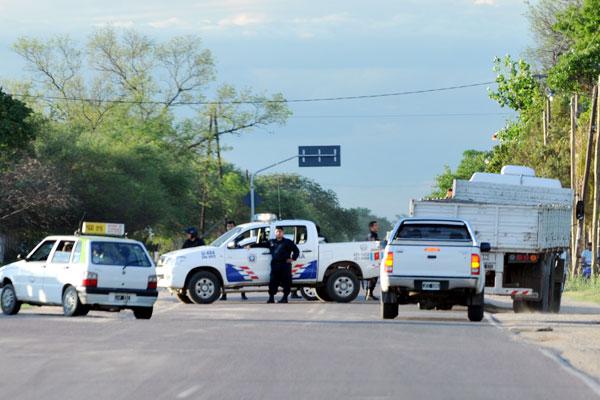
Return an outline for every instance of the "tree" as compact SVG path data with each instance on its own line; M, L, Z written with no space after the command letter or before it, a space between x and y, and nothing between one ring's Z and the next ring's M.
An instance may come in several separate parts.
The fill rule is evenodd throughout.
M16 158L18 154L24 154L30 147L31 142L35 139L39 129L39 123L33 115L31 109L22 102L13 98L7 94L0 87L0 166L7 163Z
M436 185L431 195L432 197L441 198L445 198L448 189L452 188L453 180L456 179L470 179L473 173L478 172L485 172L490 152L474 150L466 150L455 172L452 172L449 166L445 165L444 172L436 177Z

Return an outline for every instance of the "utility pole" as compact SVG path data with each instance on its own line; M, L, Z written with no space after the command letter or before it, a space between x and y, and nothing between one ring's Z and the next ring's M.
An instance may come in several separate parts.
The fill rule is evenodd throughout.
M579 194L577 189L576 152L576 139L577 123L578 101L578 94L576 93L571 97L570 108L570 174L571 188L574 194L572 213L571 236L571 259L571 271L575 271L577 264L577 227L577 206L579 198Z
M591 166L592 148L594 137L594 120L596 116L598 95L598 87L594 86L592 93L592 105L588 131L588 138L584 173L581 188L581 200L583 203L585 208L587 197L589 182L589 178ZM577 245L575 257L579 258L580 255L583 248L583 242L584 238L583 232L585 224L585 214L582 219L578 220L577 233ZM575 268L572 272L572 276L579 272L579 264L575 263Z
M595 153L596 158L595 162L596 166L595 173L594 197L593 220L593 235L594 237L592 251L592 269L591 273L595 276L598 272L598 260L597 262L598 254L598 231L599 225L598 218L598 214L600 206L600 160L599 162L600 154L600 139L598 133L600 130L600 90L597 89L596 98L596 155ZM598 81L597 88L600 88L600 75Z

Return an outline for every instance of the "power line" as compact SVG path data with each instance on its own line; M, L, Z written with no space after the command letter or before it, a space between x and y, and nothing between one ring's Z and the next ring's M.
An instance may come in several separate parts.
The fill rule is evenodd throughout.
M391 97L438 92L456 90L488 85L496 83L495 81L482 82L451 86L435 88L374 94L367 95L345 96L330 97L269 100L211 101L201 101L177 102L170 104L165 101L137 101L117 99L97 99L80 97L47 96L41 95L37 95L13 93L8 93L14 97L29 98L56 101L54 100L79 102L104 103L150 105L192 106L193 105L238 104L288 103L323 102L369 99Z
M480 113L415 113L393 114L383 114L361 115L293 115L289 118L310 119L348 119L359 118L357 119L366 118L401 118L424 117L466 117L489 116L508 116L513 114L506 112L482 112Z

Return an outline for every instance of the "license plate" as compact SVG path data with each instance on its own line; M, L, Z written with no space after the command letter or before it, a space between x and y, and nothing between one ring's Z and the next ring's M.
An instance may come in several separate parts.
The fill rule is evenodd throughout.
M111 293L109 296L110 299L115 302L129 302L135 299L135 295L134 294L122 293Z
M431 282L426 281L422 282L422 290L435 291L439 291L440 289L440 282L434 282L436 281Z

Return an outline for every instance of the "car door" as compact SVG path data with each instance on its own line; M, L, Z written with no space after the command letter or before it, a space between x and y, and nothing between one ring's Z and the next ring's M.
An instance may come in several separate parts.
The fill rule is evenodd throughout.
M43 302L58 304L62 303L62 289L65 283L69 283L71 272L71 267L70 263L71 257L75 243L74 239L59 240L52 254L51 254L44 270L44 275L42 281L42 295L44 298Z
M270 227L265 225L243 231L232 240L228 244L225 250L225 265L226 277L228 284L263 285L269 282L270 278L270 265L271 257L268 245L268 240L270 236Z
M298 283L316 282L318 270L318 248L317 250L318 237L310 237L310 231L306 225L285 225L277 224L284 228L284 237L294 241L300 252L298 259L292 265L292 281Z
M43 278L45 274L48 258L56 244L56 240L47 239L42 242L26 257L25 261L19 269L16 281L16 290L17 298L34 302L42 302L46 299L43 293Z

